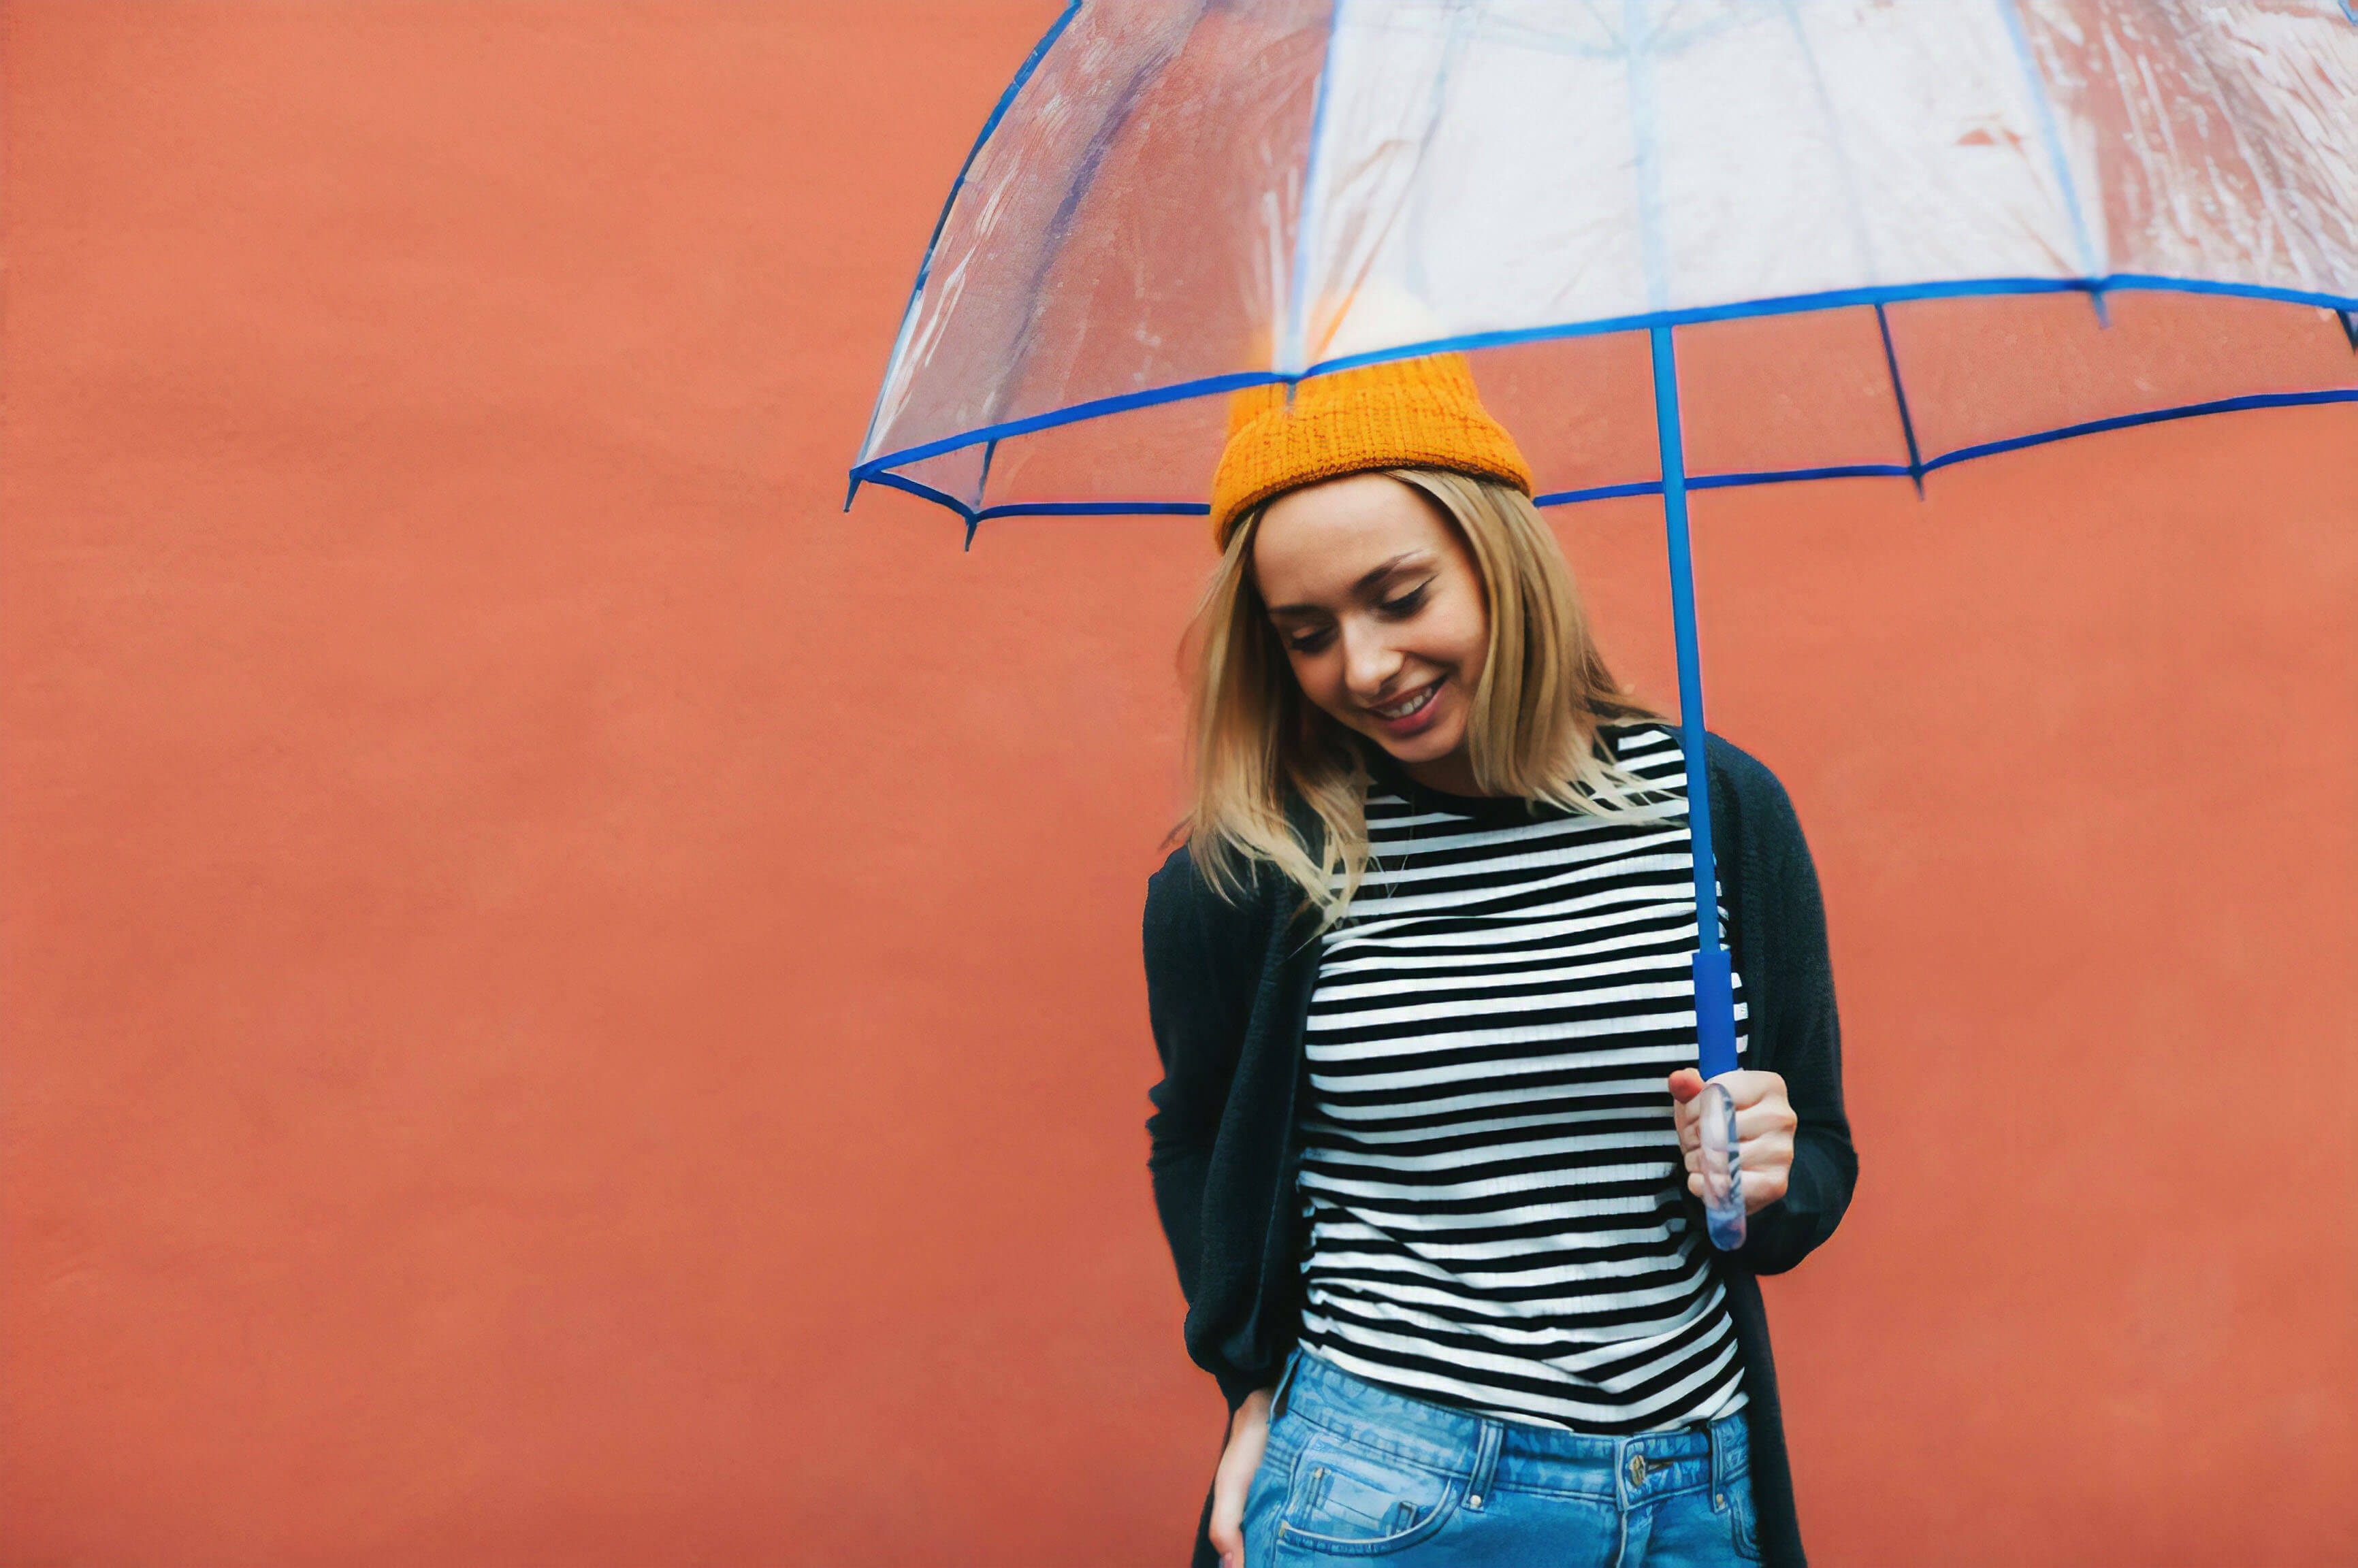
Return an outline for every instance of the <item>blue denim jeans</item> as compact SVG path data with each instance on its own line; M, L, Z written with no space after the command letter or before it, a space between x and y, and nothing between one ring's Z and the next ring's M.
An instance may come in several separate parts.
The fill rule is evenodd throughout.
M1296 1349L1273 1401L1268 1447L1248 1494L1243 1524L1246 1568L1271 1568L1379 1557L1400 1568L1547 1564L1549 1568L1693 1568L1758 1563L1744 1417L1735 1414L1710 1425L1613 1439L1490 1418L1381 1390L1308 1351Z

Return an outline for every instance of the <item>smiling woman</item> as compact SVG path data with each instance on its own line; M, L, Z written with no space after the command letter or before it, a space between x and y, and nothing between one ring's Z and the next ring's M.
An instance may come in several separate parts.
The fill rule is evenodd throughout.
M1196 707L1199 795L1189 837L1209 875L1225 883L1238 858L1266 854L1320 907L1339 911L1366 869L1366 838L1354 773L1363 755L1346 737L1363 736L1427 784L1464 795L1514 795L1606 816L1636 809L1634 779L1595 744L1596 723L1653 717L1617 684L1597 650L1562 555L1524 494L1495 478L1433 469L1396 469L1341 476L1286 492L1239 517L1201 615ZM1290 783L1319 816L1340 881L1293 857L1293 835L1279 831L1279 806Z
M1344 738L1363 735L1433 785L1469 795L1510 795L1607 815L1631 809L1633 781L1595 741L1595 724L1653 716L1619 687L1599 654L1561 550L1528 498L1530 480L1510 438L1484 413L1464 361L1445 356L1315 378L1287 399L1275 388L1239 396L1216 488L1214 535L1224 553L1198 612L1195 713L1196 801L1186 831L1197 863L1215 886L1233 892L1241 862L1267 860L1331 916L1345 905L1366 864L1359 752ZM1314 864L1283 816L1290 793L1319 817L1325 855Z
M1381 1552L1422 1567L1558 1556L1665 1567L1801 1556L1757 1275L1790 1267L1833 1231L1855 1182L1817 887L1791 807L1764 767L1713 738L1714 825L1726 846L1713 931L1735 951L1738 1070L1720 1076L1736 1109L1750 1238L1725 1255L1700 1239L1693 955L1699 938L1684 757L1669 727L1620 687L1603 661L1512 439L1486 414L1463 362L1444 357L1370 367L1239 400L1214 495L1217 567L1195 623L1195 799L1183 846L1151 883L1145 923L1149 999L1165 1071L1150 1123L1156 1198L1189 1303L1187 1346L1227 1392L1232 1420L1195 1549L1199 1565Z

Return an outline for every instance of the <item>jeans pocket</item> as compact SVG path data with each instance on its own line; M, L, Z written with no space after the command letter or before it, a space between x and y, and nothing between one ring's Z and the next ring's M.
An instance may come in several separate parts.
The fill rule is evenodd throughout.
M1734 1552L1741 1562L1758 1563L1762 1560L1758 1536L1757 1522L1748 1476L1736 1481L1730 1492L1728 1511Z
M1307 1443L1291 1466L1285 1504L1276 1522L1276 1544L1281 1552L1288 1549L1336 1555L1370 1555L1400 1549L1433 1534L1455 1509L1464 1492L1464 1478L1331 1433L1323 1433Z

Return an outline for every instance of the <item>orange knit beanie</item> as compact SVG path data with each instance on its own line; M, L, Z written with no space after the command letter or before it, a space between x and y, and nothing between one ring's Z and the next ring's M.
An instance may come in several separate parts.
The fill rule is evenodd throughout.
M1436 467L1495 478L1531 493L1532 477L1513 438L1482 406L1469 368L1460 354L1447 353L1368 365L1296 383L1290 401L1282 383L1250 388L1234 394L1230 406L1229 435L1214 479L1210 515L1215 546L1225 550L1236 520L1249 509L1289 489L1341 475L1397 467Z

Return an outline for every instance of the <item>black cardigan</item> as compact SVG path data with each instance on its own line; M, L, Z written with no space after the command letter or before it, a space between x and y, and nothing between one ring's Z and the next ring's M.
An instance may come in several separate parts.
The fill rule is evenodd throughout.
M1293 883L1260 866L1249 893L1231 904L1205 883L1182 846L1149 881L1143 932L1150 1018L1165 1076L1151 1092L1150 1162L1154 1196L1187 1303L1184 1339L1191 1357L1217 1379L1232 1413L1250 1390L1273 1385L1300 1330L1303 1228L1295 1198L1297 1094L1305 1073L1302 1037L1321 948ZM1799 1122L1788 1195L1750 1217L1744 1247L1721 1260L1745 1371L1754 1504L1765 1562L1776 1568L1804 1565L1758 1275L1789 1271L1834 1231L1852 1195L1857 1165L1842 1102L1837 1022L1820 894L1807 847L1787 795L1768 768L1714 735L1707 741L1715 848L1734 959L1750 1005L1747 1067L1781 1073ZM1213 1568L1207 1496L1195 1542L1195 1568Z

